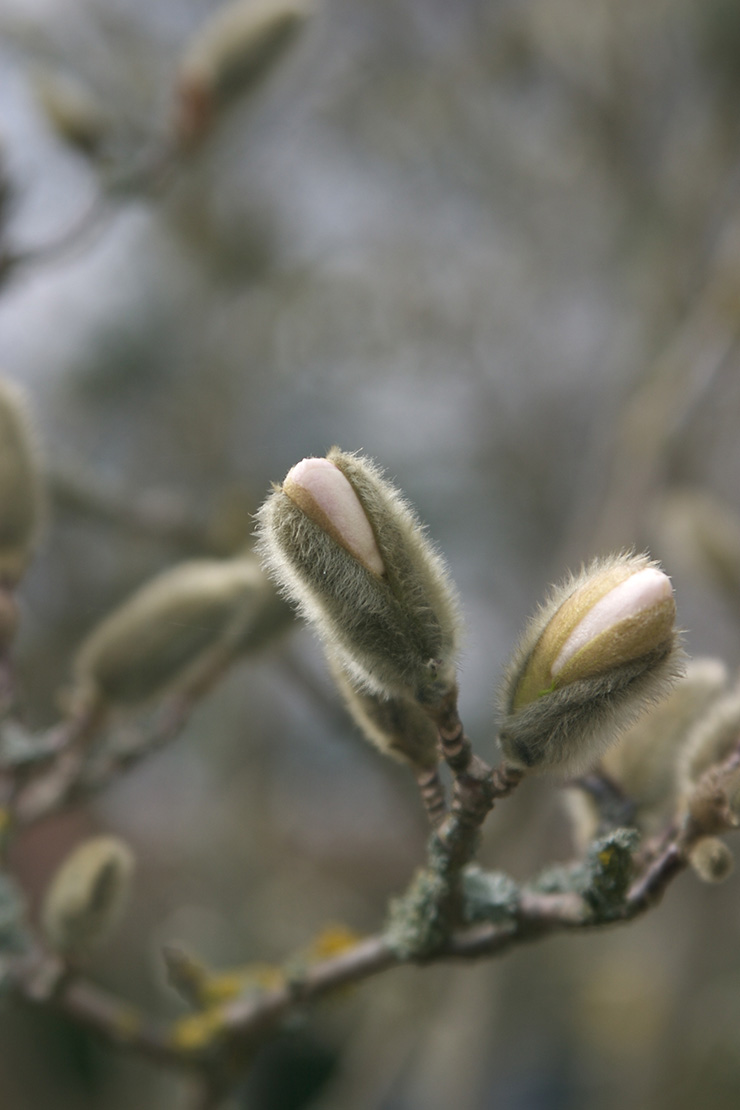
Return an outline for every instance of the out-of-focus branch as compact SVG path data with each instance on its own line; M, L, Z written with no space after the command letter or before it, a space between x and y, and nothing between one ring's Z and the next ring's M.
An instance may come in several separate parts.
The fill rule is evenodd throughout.
M81 475L57 470L47 472L46 479L50 496L63 508L123 529L171 544L188 552L206 552L211 550L206 522L197 521L181 499L166 491L151 491L137 498L122 495L93 482Z
M21 785L13 804L14 821L21 826L32 824L87 796L137 764L147 756L177 738L202 700L221 679L240 656L237 634L216 644L197 661L173 693L168 696L149 725L123 727L109 737L105 749L98 757L89 758L90 744L98 738L106 717L102 709L94 707L85 714L58 728L56 744L51 747L51 763L41 767L29 783Z
M740 230L740 217L735 210L723 230L709 273L663 348L633 389L616 426L607 490L601 496L600 523L594 538L596 548L625 543L625 534L634 535L635 516L648 508L665 477L671 448L685 428L703 397L712 389L731 358L737 353L740 331L734 306L737 294L736 244Z
M654 907L687 864L691 847L708 832L727 831L737 823L727 805L727 794L740 761L739 744L720 765L713 767L697 782L685 821L670 827L655 852L633 856L619 833L593 857L602 871L583 883L584 870L576 866L558 889L547 889L542 879L519 888L507 879L507 898L499 902L491 919L463 924L464 914L429 949L400 948L393 932L393 913L387 931L358 940L348 939L334 955L319 959L291 959L263 987L247 976L233 976L242 987L226 996L205 990L201 1009L170 1024L154 1022L123 1001L95 986L37 945L10 963L11 981L16 993L35 1004L51 1006L115 1045L176 1069L193 1071L200 1076L199 1104L217 1107L247 1065L255 1049L285 1023L327 996L398 966L495 957L522 943L531 943L558 932L586 930L629 922ZM462 790L458 813L454 808L444 824L458 823L463 830L455 844L467 844L476 806L468 807ZM486 798L505 795L519 778L487 769ZM446 843L436 833L430 843L428 868L437 867ZM457 736L457 763L472 768L472 749L464 759L459 752L469 747ZM625 861L642 867L638 875L625 885ZM412 902L418 893L418 875L401 901ZM618 872L613 867L620 842Z

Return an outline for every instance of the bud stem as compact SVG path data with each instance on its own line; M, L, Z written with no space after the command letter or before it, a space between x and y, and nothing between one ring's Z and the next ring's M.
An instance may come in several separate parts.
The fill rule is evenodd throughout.
M444 820L447 814L447 807L444 788L436 767L430 770L421 768L417 769L416 776L420 793L431 827L436 830Z

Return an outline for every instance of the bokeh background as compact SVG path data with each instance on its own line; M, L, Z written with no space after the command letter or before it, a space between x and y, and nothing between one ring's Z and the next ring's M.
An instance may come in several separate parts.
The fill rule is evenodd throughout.
M196 30L220 5L204 0L0 0L0 133L3 175L12 188L5 238L32 259L9 274L0 292L0 364L29 393L49 478L49 512L42 547L24 586L20 659L27 719L38 728L54 720L76 642L116 603L155 572L193 554L229 555L249 541L250 514L295 461L336 444L373 455L408 493L446 556L461 593L467 628L461 679L463 719L482 755L494 758L496 680L528 612L565 568L613 547L649 548L673 575L689 652L740 662L740 9L726 0L324 0L297 44L257 89L234 105L161 195L117 194L109 217L55 251L115 176L168 133L178 58ZM94 978L165 1017L184 1012L164 983L159 948L178 939L217 966L286 959L331 922L370 933L423 855L426 828L411 777L367 747L338 705L313 636L298 628L267 653L238 667L198 711L183 736L84 807L34 828L14 849L14 865L35 907L58 861L88 832L111 829L132 844L140 863L126 921L90 967ZM312 1012L265 1049L232 1106L248 1110L608 1110L731 1110L740 1100L740 880L709 888L685 874L654 913L624 930L550 940L492 963L392 972ZM0 1012L0 1104L14 1110L173 1110L189 1106L186 1084L49 1017L14 1007ZM521 878L574 851L557 784L533 781L496 809L487 827L482 859ZM55 133L38 91L49 78L79 81L107 122L104 168Z

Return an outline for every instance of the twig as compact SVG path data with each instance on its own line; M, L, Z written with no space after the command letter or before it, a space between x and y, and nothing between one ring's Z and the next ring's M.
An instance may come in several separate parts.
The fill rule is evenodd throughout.
M453 797L451 811L436 831L436 839L447 855L451 866L458 869L470 861L477 847L479 830L496 799L508 796L522 779L523 772L504 764L495 771L473 752L472 745L465 733L457 708L457 691L443 702L434 716L438 729L440 751L454 775Z
M114 219L115 211L107 194L99 194L93 201L81 217L58 237L38 246L6 252L3 261L3 271L1 275L5 278L15 276L17 272L29 267L52 264L57 261L67 259L72 251L82 249L86 240L93 239Z
M60 808L71 793L83 770L90 744L100 731L107 716L107 708L100 702L95 700L68 721L61 724L46 737L51 763L39 773L36 767L30 782L26 783L23 775L19 776L16 792L11 805L14 821L21 825L30 824Z
M447 809L444 786L441 780L438 767L430 769L417 767L415 772L421 798L432 829L437 829L443 822L447 813Z
M205 524L194 518L180 500L166 491L150 492L138 500L119 495L116 491L92 483L85 476L59 471L49 471L47 475L47 483L51 496L67 508L127 530L160 540L187 551L207 551L211 549Z

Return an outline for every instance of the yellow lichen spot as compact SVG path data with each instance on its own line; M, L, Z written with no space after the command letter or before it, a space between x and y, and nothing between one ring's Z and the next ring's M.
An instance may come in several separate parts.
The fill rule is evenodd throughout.
M172 1043L176 1048L190 1052L195 1052L208 1047L215 1041L224 1028L225 1020L223 1010L219 1007L213 1007L199 1013L181 1018L173 1024L170 1037Z
M255 963L247 966L245 970L245 985L258 987L264 990L272 990L284 985L285 977L282 968L265 963Z
M327 959L339 955L355 946L360 939L360 935L343 925L334 924L323 929L311 943L306 952L306 958L312 961Z
M613 852L611 848L606 848L599 852L598 857L599 862L604 869L609 868L613 860Z
M204 1002L209 1005L228 1002L239 996L245 990L245 979L243 973L237 971L223 973L209 977L201 986L201 993Z
M0 807L0 836L3 836L7 831L11 822L11 815L9 810L4 807Z
M204 1001L211 1006L228 1002L250 991L267 991L277 989L285 984L285 977L281 968L267 963L253 963L217 974L209 976L202 987Z

